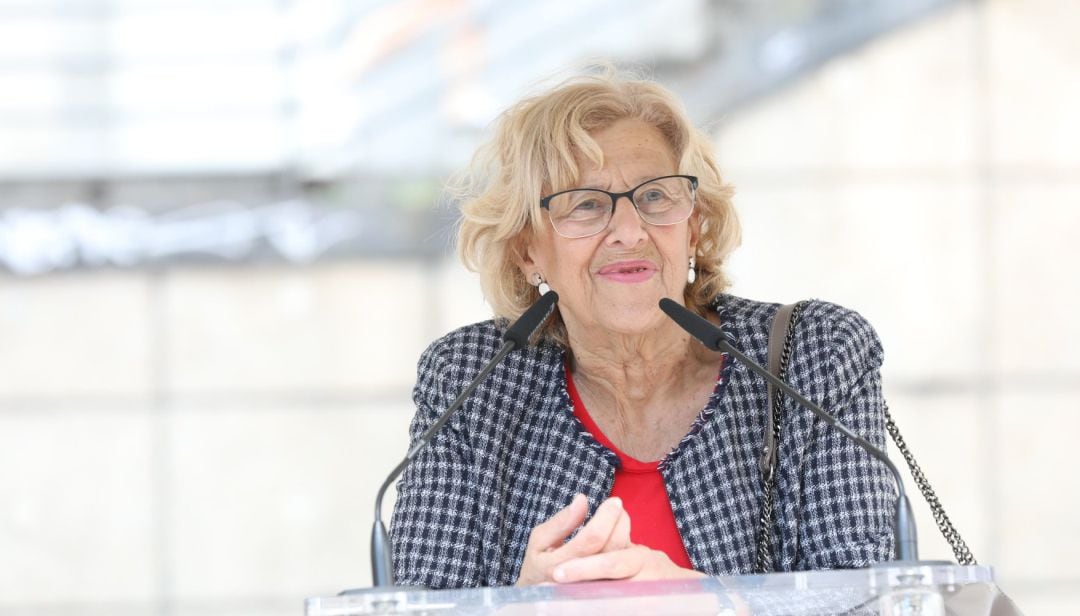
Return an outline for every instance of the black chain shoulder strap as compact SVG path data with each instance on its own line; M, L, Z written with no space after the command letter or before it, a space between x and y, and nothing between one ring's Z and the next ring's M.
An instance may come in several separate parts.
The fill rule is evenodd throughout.
M772 440L766 439L762 469L763 499L758 535L756 573L766 573L772 570L774 504L782 406L782 392L770 388L771 413L770 418ZM930 507L935 521L940 531L952 549L959 565L975 565L977 561L946 513L944 508L899 431L886 404L884 403L885 427L909 468L913 479ZM790 319L787 325L777 375L785 380L793 343L795 324L805 301L791 307Z
M783 399L782 392L770 385L768 398L771 404L769 422L771 426L771 442L768 437L770 433L769 425L766 429L766 435L763 456L764 461L761 467L763 492L761 513L759 524L755 573L766 573L772 571L773 535L775 492ZM776 375L785 381L793 345L795 326L805 301L791 307ZM782 307L775 318L783 318L787 307Z
M886 422L885 426L898 450L903 456L910 470L912 477L931 509L935 521L940 531L952 549L959 565L975 565L977 561L945 512L943 506L901 435L890 413L887 404L884 408Z

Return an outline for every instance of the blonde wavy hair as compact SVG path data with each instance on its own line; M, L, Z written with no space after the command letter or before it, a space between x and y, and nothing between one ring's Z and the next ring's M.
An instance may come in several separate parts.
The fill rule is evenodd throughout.
M575 186L580 177L579 156L601 167L603 154L591 135L623 119L638 119L659 129L679 161L677 173L699 177L695 212L690 222L699 226L696 253L698 279L686 288L684 299L686 306L703 316L715 297L730 286L723 267L729 254L740 244L741 231L731 200L733 189L723 181L713 155L711 139L691 125L680 102L665 88L648 80L622 77L610 69L601 74L578 76L515 104L497 119L494 137L477 151L469 167L449 182L446 194L459 204L461 214L457 242L458 254L467 268L480 274L483 292L497 319L515 320L539 297L536 288L526 280L517 266L529 235L541 232L541 226L550 223L540 207L540 197L556 190ZM538 338L567 346L565 327L556 312Z

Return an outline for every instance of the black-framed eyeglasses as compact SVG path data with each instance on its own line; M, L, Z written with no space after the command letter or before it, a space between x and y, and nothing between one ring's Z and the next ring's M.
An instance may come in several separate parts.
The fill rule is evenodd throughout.
M651 179L625 192L615 193L598 189L572 189L558 192L541 199L540 206L548 211L548 215L556 233L567 238L581 238L597 234L604 230L611 220L616 204L620 198L627 197L643 221L652 225L663 226L681 223L690 217L695 204L698 178L687 175L671 175Z

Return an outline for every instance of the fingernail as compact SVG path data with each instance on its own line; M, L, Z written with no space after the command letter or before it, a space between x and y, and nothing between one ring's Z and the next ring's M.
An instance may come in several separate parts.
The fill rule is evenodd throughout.
M622 508L622 501L620 497L612 497L610 500L614 502L615 506Z
M565 571L562 567L557 567L553 573L553 577L555 580L560 582L564 580L566 576Z

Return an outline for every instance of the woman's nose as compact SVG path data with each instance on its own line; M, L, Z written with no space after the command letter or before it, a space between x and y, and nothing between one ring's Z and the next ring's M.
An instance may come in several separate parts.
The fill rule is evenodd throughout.
M640 216L629 197L620 197L614 204L611 221L609 221L607 238L609 242L620 242L627 245L633 246L646 239L647 234L644 228L645 223Z

